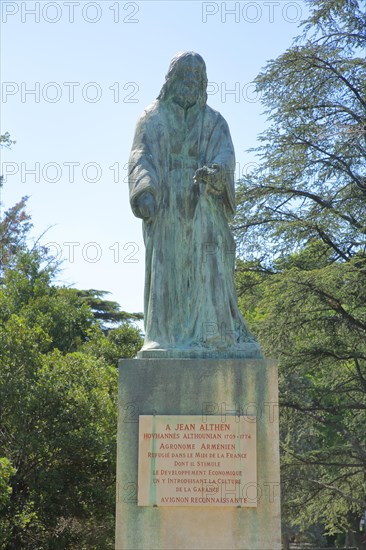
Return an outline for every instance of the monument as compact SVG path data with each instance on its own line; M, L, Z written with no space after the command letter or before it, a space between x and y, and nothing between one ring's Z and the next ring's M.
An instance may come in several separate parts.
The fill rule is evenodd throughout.
M235 207L234 173L235 157L228 125L222 116L207 105L207 76L204 60L193 51L176 54L170 64L165 83L156 101L147 107L138 121L129 162L130 202L134 214L142 219L146 256L144 309L145 342L136 359L120 361L117 481L116 550L211 549L274 550L281 547L280 533L277 371L275 363L264 359L258 343L249 330L238 308L234 281L235 245L229 226Z

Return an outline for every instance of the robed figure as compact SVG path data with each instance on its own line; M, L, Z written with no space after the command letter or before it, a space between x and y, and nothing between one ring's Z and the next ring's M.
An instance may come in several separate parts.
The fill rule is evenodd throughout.
M144 300L145 340L140 356L151 357L167 354L174 357L236 356L253 357L260 355L259 345L250 333L238 308L234 282L235 244L229 228L229 222L235 211L234 175L235 165L234 150L227 123L221 115L207 105L207 80L205 63L199 55L193 52L184 52L175 56L170 64L165 83L156 101L147 107L138 121L129 162L130 203L134 214L143 220L143 231L146 253L145 294Z

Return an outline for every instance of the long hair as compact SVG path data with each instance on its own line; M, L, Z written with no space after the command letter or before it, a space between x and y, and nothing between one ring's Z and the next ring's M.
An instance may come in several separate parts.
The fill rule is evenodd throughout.
M201 106L205 105L207 101L207 76L205 63L202 57L198 54L192 51L188 51L186 52L180 52L175 55L171 61L169 67L164 84L157 98L162 101L169 99L171 95L171 88L176 79L177 70L182 63L189 57L193 57L197 63L200 69L199 78L201 85L197 104Z

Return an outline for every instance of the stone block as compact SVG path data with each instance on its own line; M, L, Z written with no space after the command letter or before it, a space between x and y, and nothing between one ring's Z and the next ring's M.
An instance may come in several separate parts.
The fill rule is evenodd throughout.
M277 550L281 549L278 408L277 367L275 361L248 359L129 359L120 361L119 374L119 406L117 472L116 550ZM203 420L212 415L220 415L224 421L226 415L256 415L257 467L257 483L247 489L250 499L257 498L256 507L191 506L137 506L138 475L139 415L181 415L184 423L184 416L201 415Z

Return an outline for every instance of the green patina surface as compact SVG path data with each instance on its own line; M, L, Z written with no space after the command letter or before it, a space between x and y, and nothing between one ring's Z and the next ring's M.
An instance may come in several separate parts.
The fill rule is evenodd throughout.
M199 55L193 52L184 52L173 57L160 96L145 109L137 124L129 162L129 183L131 207L135 215L143 220L143 231L146 250L145 265L145 298L144 305L145 343L138 357L155 357L159 351L162 357L206 357L214 352L220 357L261 357L259 345L248 329L238 307L234 280L235 258L235 244L229 225L235 211L235 154L228 126L222 115L207 105L207 79L205 63Z

